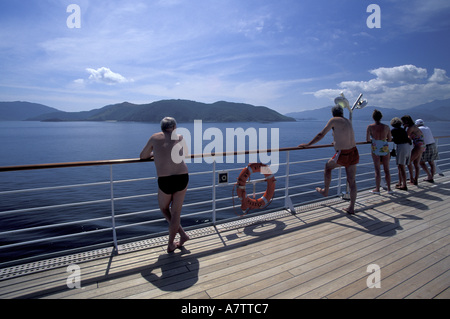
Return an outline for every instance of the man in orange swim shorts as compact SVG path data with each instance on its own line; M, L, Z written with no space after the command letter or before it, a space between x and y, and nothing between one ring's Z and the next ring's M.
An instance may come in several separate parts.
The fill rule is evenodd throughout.
M356 146L351 149L345 150L341 150L337 151L335 155L332 158L338 165L346 167L353 165L355 165L359 163L359 155L357 147Z
M332 114L333 116L328 122L321 132L320 132L308 143L299 145L298 148L305 148L314 144L321 140L331 129L333 129L334 145L337 153L325 164L324 181L325 185L323 189L318 187L315 189L325 197L328 196L331 179L331 173L334 168L341 166L345 167L347 179L350 191L350 204L348 208L344 209L348 214L355 214L354 207L356 201L357 191L355 176L356 176L356 166L359 162L359 155L355 140L354 133L351 121L343 117L343 109L338 104L332 108Z

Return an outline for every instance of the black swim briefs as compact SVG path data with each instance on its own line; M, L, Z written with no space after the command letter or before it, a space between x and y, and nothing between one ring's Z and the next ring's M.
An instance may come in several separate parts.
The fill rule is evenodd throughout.
M158 178L158 185L162 192L163 192L168 195L172 195L177 192L180 191L184 190L187 186L189 181L189 175L187 174L182 174L180 175L173 175L169 176L161 177Z

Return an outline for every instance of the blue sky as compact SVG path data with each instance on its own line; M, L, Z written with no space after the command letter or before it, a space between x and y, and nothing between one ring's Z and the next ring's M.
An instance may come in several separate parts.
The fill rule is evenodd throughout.
M371 105L403 109L437 99L450 98L450 60L448 56L450 49L450 0L369 0L270 0L73 0L1 0L0 5L0 101L27 101L40 103L66 111L88 110L126 101L141 104L163 99L187 99L209 103L222 100L268 106L283 114L332 105L335 97L342 91L352 103L361 92ZM72 13L66 10L71 3L80 7L81 28L69 28L66 21ZM366 21L373 12L366 12L371 3L380 7L380 28L369 28Z

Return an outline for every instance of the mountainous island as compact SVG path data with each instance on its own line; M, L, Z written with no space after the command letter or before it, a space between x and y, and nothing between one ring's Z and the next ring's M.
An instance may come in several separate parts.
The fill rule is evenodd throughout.
M269 108L262 106L254 106L249 104L220 101L211 104L179 99L177 100L163 100L145 104L134 104L127 102L105 106L101 108L88 111L74 112L66 112L40 104L27 102L0 102L0 121L125 121L159 123L164 116L172 116L179 122L192 122L197 119L206 122L278 122L310 120L328 120L331 116L331 106L310 110L285 114L283 115ZM400 117L407 114L414 119L421 118L426 121L450 121L450 99L438 100L403 110L371 106L353 112L353 120L361 120L372 121L372 113L375 108L383 113L383 121L387 122L394 117ZM346 109L343 115L348 116L348 112Z
M254 106L249 104L220 101L210 104L186 100L163 100L147 104L134 104L126 102L107 106L89 111L73 112L65 112L39 104L24 102L0 102L0 121L11 120L44 121L125 121L159 123L161 119L167 116L172 116L179 122L191 122L195 120L201 120L205 122L278 122L295 121L295 119L281 114L269 108L262 106Z

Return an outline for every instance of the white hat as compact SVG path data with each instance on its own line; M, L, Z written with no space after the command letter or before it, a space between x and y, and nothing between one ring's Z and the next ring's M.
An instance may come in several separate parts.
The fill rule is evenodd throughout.
M415 125L419 126L424 125L424 121L422 119L418 119L415 121Z

